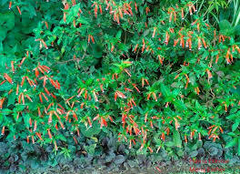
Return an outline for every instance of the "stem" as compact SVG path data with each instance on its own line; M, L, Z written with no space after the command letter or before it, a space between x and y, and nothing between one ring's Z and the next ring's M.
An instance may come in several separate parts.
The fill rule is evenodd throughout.
M240 18L240 11L239 9L239 13L234 26L237 26L239 22Z
M234 27L235 26L237 26L239 22L240 18L240 6L237 5L236 9L238 9L237 13L238 15L236 19ZM238 0L236 0L237 2L238 4Z
M232 24L233 27L235 17L236 15L236 4L235 0L233 2L234 7L234 11L233 18L231 19L233 19L231 24ZM237 1L238 1L239 0L237 0Z
M204 0L202 0L202 1L198 9L198 12L196 13L199 13L201 9L204 2Z
M217 17L216 18L216 14L215 16L212 12L210 13L216 20L218 24L219 22L219 21Z

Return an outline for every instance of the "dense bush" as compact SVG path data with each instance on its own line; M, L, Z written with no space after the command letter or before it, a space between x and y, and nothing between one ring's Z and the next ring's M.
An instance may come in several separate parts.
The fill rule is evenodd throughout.
M1 141L15 141L31 143L37 143L45 147L51 144L58 150L59 146L67 149L76 144L80 144L92 138L96 143L82 147L90 154L94 154L104 137L117 137L120 143L126 143L130 149L134 148L139 153L147 154L164 149L171 155L181 148L197 141L212 140L224 145L228 142L227 147L236 147L236 151L240 155L239 123L240 119L240 88L239 55L240 51L239 36L239 5L234 3L228 4L229 8L220 12L214 17L210 16L215 11L226 7L227 3L218 6L210 4L208 9L204 1L197 3L193 1L171 1L143 0L135 1L131 0L123 1L104 0L88 1L42 1L2 1L0 40L0 76L1 80L0 93L0 113ZM232 8L236 9L234 19L229 14ZM216 23L211 23L215 18L222 19ZM184 155L178 152L178 156Z

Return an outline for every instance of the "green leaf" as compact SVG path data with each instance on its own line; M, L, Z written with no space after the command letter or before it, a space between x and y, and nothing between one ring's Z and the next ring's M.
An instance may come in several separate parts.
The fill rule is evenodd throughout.
M6 82L4 84L0 86L0 91L9 91L11 89L12 85L10 83ZM1 66L0 65L0 67L1 67Z
M236 138L235 138L225 146L225 148L229 148L235 146L237 143L238 139Z
M235 35L240 36L240 24L234 27Z
M13 91L8 98L8 106L15 103L15 101L16 95Z
M84 148L87 152L88 154L93 155L95 151L96 145L97 144L92 144L88 146L84 146Z
M220 31L221 33L226 35L230 35L234 33L234 29L231 25L229 21L225 20L223 20L219 22Z
M221 20L219 24L220 30L225 30L230 28L231 26L230 22L226 20L222 20L222 22Z
M182 147L182 141L180 135L180 133L176 130L174 128L173 133L173 141L175 145L176 146L180 148Z
M0 4L1 6L5 5L8 1L9 0L1 0Z
M211 156L213 156L217 155L218 151L219 150L215 147L210 147L209 152Z
M122 164L125 160L125 157L122 155L117 155L114 161L114 163L118 165Z
M240 137L238 140L238 154L240 157Z
M198 151L196 150L192 152L191 151L190 156L191 158L196 157L198 155Z
M235 122L232 126L232 130L233 132L238 128L239 122Z
M94 123L93 121L92 127L88 128L84 127L86 126L82 124L82 127L81 125L80 129L83 135L90 138L94 135L99 134L101 130L99 124L95 121Z
M7 30L4 28L0 26L0 40L1 42L6 38Z
M61 134L57 136L56 135L56 139L59 139L63 141L67 142L67 141L66 137Z
M161 85L161 91L164 96L169 96L170 92L169 88L162 84Z
M6 32L9 30L12 30L15 25L15 17L14 13L10 12L6 12L8 13L0 13L0 27L5 28Z
M119 30L116 36L117 39L120 39L122 32L123 31Z

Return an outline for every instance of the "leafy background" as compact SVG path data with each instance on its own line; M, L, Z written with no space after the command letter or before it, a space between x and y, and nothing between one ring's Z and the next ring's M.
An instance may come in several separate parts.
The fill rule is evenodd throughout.
M231 159L231 163L239 163L240 146L239 129L239 103L240 99L239 68L239 6L238 1L177 1L125 1L109 1L32 1L13 1L9 10L9 1L1 1L0 24L0 70L2 82L0 88L0 94L2 105L0 120L0 126L5 132L0 136L2 156L1 170L10 169L12 171L21 170L25 171L28 167L35 169L40 166L45 167L61 165L61 160L73 160L82 167L98 162L103 165L124 165L127 158L134 158L139 155L149 155L153 162L164 160L177 160L183 158L204 158L209 157ZM119 11L130 3L132 15L125 15L122 19ZM142 156L141 160L126 162L126 166L138 166L147 163ZM192 3L197 10L191 16L189 8ZM33 87L26 78L22 86L23 77L27 77L37 85ZM109 14L106 2L113 8L113 14ZM185 45L188 40L192 41L192 50ZM8 74L14 83L9 83L5 74ZM181 41L183 35L185 46L179 45ZM119 21L114 19L114 13L120 17ZM210 142L210 135L220 136L218 140L212 136ZM182 8L184 12L184 20L182 20ZM44 76L48 79L44 85ZM199 38L202 47L199 49ZM21 96L26 96L24 102ZM176 12L176 21L174 13L173 8ZM179 38L177 45L173 46ZM205 40L207 47L203 46ZM39 137L40 132L43 141ZM20 153L23 148L24 152Z

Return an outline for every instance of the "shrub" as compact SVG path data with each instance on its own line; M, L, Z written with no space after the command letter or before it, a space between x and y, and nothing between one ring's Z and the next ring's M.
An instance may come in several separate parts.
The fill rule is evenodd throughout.
M1 13L2 18L7 19L1 24L2 44L1 64L0 109L0 126L2 130L2 138L9 141L26 139L27 143L53 144L57 151L59 142L64 142L68 144L79 143L81 136L92 138L97 140L112 133L121 142L127 143L129 147L136 149L140 153L157 152L162 148L171 152L171 148L180 148L190 142L206 139L223 143L221 136L228 134L234 137L228 147L238 144L238 154L240 154L239 123L240 88L239 81L239 36L237 27L230 31L230 23L225 20L218 25L213 26L205 21L198 9L199 4L193 1L144 1L114 1L110 0L82 1L63 1L63 6L58 1L33 3L12 1L9 12ZM25 35L13 41L21 45L21 38L26 37L20 49L10 46L9 34L21 29ZM31 17L37 14L36 22L30 23ZM22 20L23 29L18 25L17 20ZM2 4L7 7L6 1ZM19 34L13 34L17 38Z

